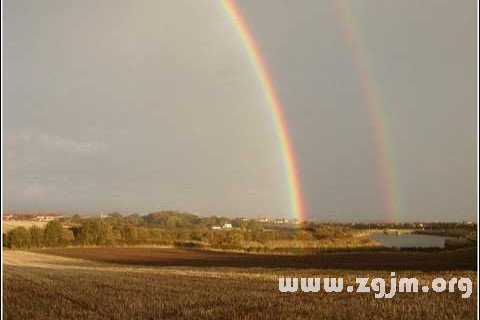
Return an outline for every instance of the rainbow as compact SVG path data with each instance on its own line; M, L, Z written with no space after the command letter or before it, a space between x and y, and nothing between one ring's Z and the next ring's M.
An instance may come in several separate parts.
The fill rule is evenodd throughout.
M376 155L379 181L383 196L385 219L389 221L395 221L401 212L396 189L396 168L392 148L387 142L390 141L387 127L387 118L385 109L380 102L375 83L368 68L359 37L350 9L342 0L332 0L338 14L338 18L344 30L347 42L352 52L353 61L356 71L362 79L360 83L364 98L368 106L368 112L376 148ZM239 34L242 40L262 86L272 113L280 142L288 181L291 206L294 216L301 221L306 220L299 176L295 153L289 133L281 103L275 90L265 62L243 16L233 0L222 0L223 5Z
M256 72L265 93L267 101L271 111L280 143L288 184L291 209L293 215L300 221L306 220L299 175L299 171L297 166L295 153L280 100L275 90L264 59L244 18L233 0L223 0L222 3L232 22L243 42L251 62Z
M367 65L367 61L363 53L367 51L362 46L357 25L354 20L350 9L344 1L340 0L334 0L333 2L349 46L352 52L353 61L356 71L362 80L360 83L363 95L368 107L369 118L376 146L376 155L379 179L381 182L381 189L383 193L383 200L386 220L391 221L396 221L400 216L401 208L398 200L396 184L397 168L394 161L394 157L388 130L388 118L384 107L380 102L379 96L376 89L376 85Z

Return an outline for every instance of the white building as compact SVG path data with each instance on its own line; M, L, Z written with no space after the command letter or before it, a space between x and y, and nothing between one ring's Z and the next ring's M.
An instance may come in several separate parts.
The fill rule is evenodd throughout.
M38 221L50 221L57 220L63 217L62 215L52 214L37 214L34 219Z

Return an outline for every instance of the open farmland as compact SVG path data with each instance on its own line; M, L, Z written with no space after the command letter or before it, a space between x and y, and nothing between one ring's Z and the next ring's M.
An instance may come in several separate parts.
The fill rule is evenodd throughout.
M170 256L162 249L157 255L166 255L165 260L173 259L178 266L160 266L159 258L155 257L156 265L144 265L137 256L147 255L146 249L134 248L122 254L116 263L109 263L21 251L4 251L4 319L214 319L442 319L473 319L476 313L476 285L470 299L460 299L460 293L399 293L392 299L375 299L373 293L279 293L278 288L278 276L310 277L344 277L347 284L354 284L354 277L375 277L390 278L390 273L386 271L332 270L307 268L303 269L293 269L286 267L264 267L188 266L196 258L204 260L206 256L190 256L187 264L180 264L174 255L181 252L173 250ZM474 271L439 271L433 272L411 271L400 271L397 276L418 277L420 284L426 284L435 278L468 277L476 284L476 276ZM85 252L96 252L97 257L107 253L90 249L64 249L63 254L73 256L76 250L79 256L87 258ZM126 261L138 259L134 264L119 264L120 260ZM231 260L242 259L241 255L231 255ZM265 257L258 255L257 262Z
M34 226L41 228L45 226L48 223L44 221L24 220L5 220L3 221L2 222L2 228L4 233L7 232L12 229L18 227L23 227L28 228Z
M51 248L39 250L39 252L73 258L78 258L96 261L132 265L166 266L205 267L252 267L275 268L289 268L302 269L306 268L374 270L436 270L476 270L476 248L453 251L429 252L354 252L322 253L311 255L252 254L220 251L194 250L170 248L140 247L74 247L72 248Z

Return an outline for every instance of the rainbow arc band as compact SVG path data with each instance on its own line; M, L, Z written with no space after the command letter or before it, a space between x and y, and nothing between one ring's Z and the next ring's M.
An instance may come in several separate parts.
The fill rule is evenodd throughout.
M288 129L282 106L279 98L272 83L265 61L245 20L237 6L233 0L223 0L222 3L244 44L249 57L259 79L269 105L273 118L280 143L288 184L290 199L291 210L294 217L300 221L306 220L299 175L294 148Z
M349 2L342 0L331 0L336 10L340 24L343 29L347 43L351 51L354 67L361 79L360 84L363 97L368 107L368 115L373 137L375 141L377 169L378 175L380 192L384 205L384 215L386 220L390 222L398 221L401 217L402 210L398 195L397 178L398 165L396 165L392 146L393 142L389 134L389 126L387 113L384 104L381 103L377 89L377 85L365 58L365 41L361 41L360 29L355 21Z
M350 9L345 1L339 0L332 0L337 12L339 21L344 31L347 42L350 48L355 69L362 79L360 84L365 101L368 107L369 118L376 147L376 155L378 172L382 197L384 204L385 216L388 221L394 221L398 218L401 211L396 189L396 167L393 161L394 157L387 129L387 117L384 106L380 103L375 83L367 66L357 28ZM273 85L264 59L246 22L234 0L222 0L223 5L242 40L265 93L273 118L278 135L282 151L289 189L291 208L293 215L300 221L305 221L306 219L298 168L296 161L296 156L281 103Z

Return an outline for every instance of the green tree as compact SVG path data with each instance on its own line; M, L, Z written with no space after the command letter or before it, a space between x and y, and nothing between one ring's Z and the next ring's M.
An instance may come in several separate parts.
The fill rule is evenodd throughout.
M246 227L247 227L248 230L255 231L259 231L263 230L263 227L261 223L257 221L253 220L249 220Z
M127 216L123 219L125 223L130 224L135 226L139 226L143 221L142 217L138 214L132 214Z
M111 226L106 222L98 218L94 219L90 219L84 222L80 230L77 241L81 244L86 245L114 245L114 235Z
M39 248L44 246L44 229L36 226L31 226L30 228L31 246Z
M44 230L44 238L43 236L45 246L52 247L60 246L64 246L70 244L73 239L73 235L72 231L63 227L59 221L54 220L47 223Z
M31 247L31 243L30 232L27 228L23 227L16 227L8 232L8 242L11 248L29 248Z
M150 243L152 239L151 236L149 229L145 228L139 228L136 230L137 242L138 243Z
M169 231L164 229L152 228L150 231L151 243L156 244L172 244L173 242L172 237Z
M237 230L232 231L223 231L215 232L211 243L212 247L226 249L241 249L243 241L243 234Z
M137 241L137 228L131 225L124 225L121 230L122 237L124 241L127 245L134 245Z

